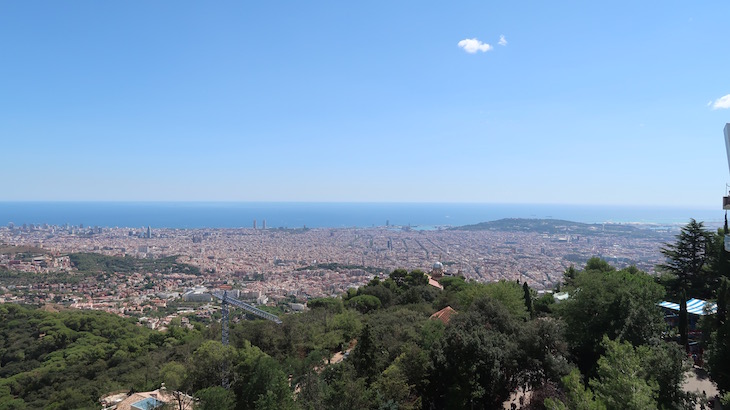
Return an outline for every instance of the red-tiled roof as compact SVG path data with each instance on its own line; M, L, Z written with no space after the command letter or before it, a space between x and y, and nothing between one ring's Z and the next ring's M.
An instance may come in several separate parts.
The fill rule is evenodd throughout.
M445 324L445 325L449 323L451 316L457 313L456 311L449 306L447 306L430 316L431 319L435 319L439 320Z

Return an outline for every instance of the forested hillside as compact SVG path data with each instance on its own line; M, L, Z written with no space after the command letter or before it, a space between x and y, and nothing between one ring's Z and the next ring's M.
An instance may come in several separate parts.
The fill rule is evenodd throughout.
M122 389L146 390L158 386L159 368L168 361L189 356L195 346L194 337L199 332L174 329L167 333L159 333L136 325L134 320L121 318L107 313L90 311L66 311L55 313L10 304L0 305L0 409L25 408L32 409L55 408L96 408L98 398L106 392Z
M657 232L647 227L642 227L629 224L611 223L598 224L594 223L592 224L556 219L538 219L516 218L508 218L503 219L450 228L452 230L478 231L485 230L511 232L535 232L543 234L562 234L585 235L592 236L610 234L608 235L639 237L658 237Z

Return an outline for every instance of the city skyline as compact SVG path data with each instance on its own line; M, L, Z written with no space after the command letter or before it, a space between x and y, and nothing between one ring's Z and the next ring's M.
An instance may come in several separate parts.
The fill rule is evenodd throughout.
M146 3L6 3L0 14L0 42L6 57L0 69L0 129L4 152L0 172L7 177L0 194L0 201L208 201L533 203L678 206L719 209L729 177L722 130L730 118L730 87L725 72L730 61L724 17L730 12L730 5L714 1L703 4L584 4L576 1L553 4L428 4L409 2L262 4L172 2Z

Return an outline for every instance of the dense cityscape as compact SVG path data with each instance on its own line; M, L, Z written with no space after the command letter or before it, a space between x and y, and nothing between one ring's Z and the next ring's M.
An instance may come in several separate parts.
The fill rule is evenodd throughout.
M72 272L76 270L67 255L73 253L96 253L109 256L154 259L174 257L177 262L198 267L199 274L170 271L119 273L90 277L74 285L61 283L52 276L39 276L37 281L24 287L0 287L0 301L40 304L64 301L74 308L99 309L125 315L141 315L146 310L165 307L168 300L180 299L196 287L229 287L247 301L273 305L286 300L304 303L310 298L337 296L367 283L376 276L384 277L395 268L418 269L428 273L436 263L443 267L443 273L481 282L504 280L526 282L537 290L550 290L560 282L564 271L572 265L581 266L592 256L598 256L620 267L632 265L651 273L662 258L659 248L663 243L672 239L673 231L670 227L636 230L634 235L605 232L605 225L595 225L593 233L575 232L569 222L547 220L555 233L503 229L475 230L448 229L418 230L407 227L390 227L335 229L183 229L119 228L39 225L9 226L0 228L0 243L13 247L36 249L20 258L17 251L0 254L0 268L32 273ZM52 278L52 283L45 283L41 278Z

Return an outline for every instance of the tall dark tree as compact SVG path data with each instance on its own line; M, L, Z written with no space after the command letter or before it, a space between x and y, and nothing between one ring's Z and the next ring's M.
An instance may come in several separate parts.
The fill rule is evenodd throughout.
M531 317L534 316L533 306L532 299L532 295L528 284L526 280L523 285L523 289L524 293L525 303L527 310Z
M702 288L703 274L703 269L711 253L711 246L713 242L712 233L706 230L703 223L690 218L690 223L682 227L675 243L665 244L661 249L662 254L666 257L666 263L658 265L658 269L673 276L669 289L674 295L678 295L680 289L684 289L694 296L703 297L707 296L695 293Z
M717 296L717 330L712 333L706 362L710 375L717 384L720 391L725 392L730 392L730 323L727 319L728 304L730 301L730 281L726 278L722 278L720 286Z
M354 351L352 361L358 376L366 378L369 384L373 381L377 373L375 355L376 357L376 348L373 331L370 324L366 324L361 333L358 342Z
M679 327L680 339L680 343L687 353L689 351L688 338L688 317L687 306L686 293L684 289L682 289L680 295Z
M727 274L730 270L730 252L726 249L725 244L725 236L730 235L730 229L728 223L727 211L725 211L724 225L721 232L718 230L721 237L721 241L718 259L719 264L720 268L720 272L719 272L721 276L729 276Z
M730 233L726 232L725 228L719 228L712 236L711 251L705 268L706 273L702 282L701 292L695 297L706 298L711 298L715 296L715 291L720 285L720 279L723 277L730 277L730 252L725 250L725 241Z
M716 324L718 328L724 325L726 321L727 315L727 307L728 299L730 296L730 280L724 276L720 281L720 284L717 291L717 303Z

